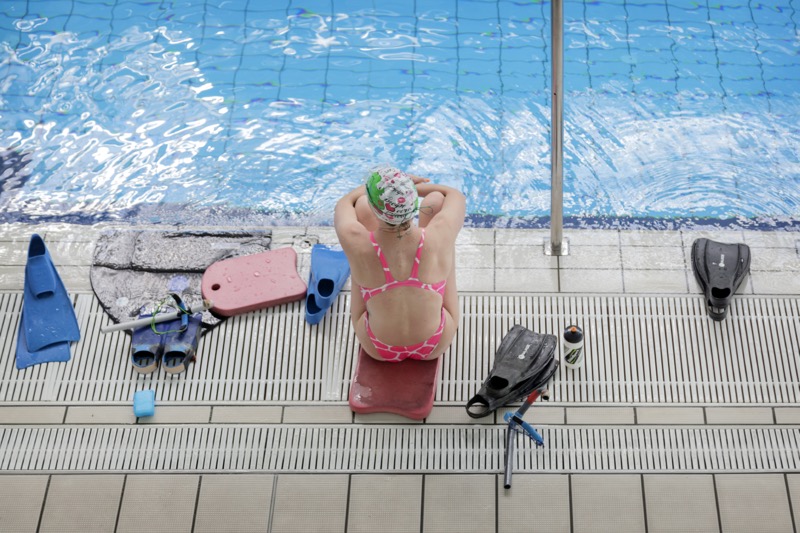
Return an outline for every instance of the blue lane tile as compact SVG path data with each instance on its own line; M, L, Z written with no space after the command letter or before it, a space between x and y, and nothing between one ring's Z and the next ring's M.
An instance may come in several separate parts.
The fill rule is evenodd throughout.
M774 2L755 2L751 4L752 12L752 20L757 24L762 25L767 24L782 25L786 25L788 20L790 20L796 7L788 6L776 6Z

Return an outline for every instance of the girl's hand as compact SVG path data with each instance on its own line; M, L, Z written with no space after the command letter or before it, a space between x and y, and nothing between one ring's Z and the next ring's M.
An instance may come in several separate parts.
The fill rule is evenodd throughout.
M407 174L412 180L415 185L418 185L422 183L429 183L430 179L422 177L407 173Z

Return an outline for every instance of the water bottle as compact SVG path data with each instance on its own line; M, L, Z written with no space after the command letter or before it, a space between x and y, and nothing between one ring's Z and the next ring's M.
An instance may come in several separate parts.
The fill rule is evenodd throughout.
M584 336L581 328L576 325L570 325L564 330L563 339L563 356L565 367L572 369L576 369L582 366L584 359Z

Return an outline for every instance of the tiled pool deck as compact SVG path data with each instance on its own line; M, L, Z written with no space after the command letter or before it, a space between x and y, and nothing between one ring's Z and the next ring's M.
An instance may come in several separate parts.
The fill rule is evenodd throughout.
M672 310L700 298L688 261L692 240L701 236L751 245L752 271L738 298L765 311L751 320L728 319L746 338L737 353L765 344L774 357L757 376L714 374L711 389L733 379L743 393L682 397L680 390L655 397L572 393L533 408L525 418L542 429L548 444L544 451L522 444L511 490L503 489L501 416L474 422L465 415L458 394L439 395L431 417L420 423L384 415L354 416L341 396L208 401L176 399L160 402L152 420L134 418L129 402L22 395L0 402L0 531L337 532L530 532L795 531L800 509L800 435L798 306L800 302L800 233L743 231L665 231L567 230L572 254L557 259L542 252L548 231L464 229L458 245L458 278L464 304L463 335L480 335L481 306L466 303L534 297L550 303L591 297L609 307L594 311L600 323L613 313L620 337L647 321L610 307L632 295ZM104 227L6 225L0 228L0 292L7 307L0 310L5 326L0 325L0 387L19 387L21 378L13 366L13 345L20 305L13 296L21 291L27 242L32 231L43 235L71 294L91 299L89 272L96 236ZM310 241L335 242L331 228L273 227L273 247L296 246L302 275L307 277ZM677 353L704 356L687 329L673 331L657 317L646 323ZM610 364L603 379L630 388L634 371ZM233 330L219 328L215 345L202 340L197 366L210 365L220 336ZM701 364L675 365L669 379L702 382L701 377L679 375L684 369L701 374ZM125 365L127 344L112 345L104 356ZM777 374L786 376L775 394L758 384ZM712 330L703 316L694 320L700 336L735 330ZM341 316L325 325L343 336L351 333ZM789 346L771 344L772 333L780 329ZM319 347L323 358L335 359L337 346ZM276 464L263 457L270 445L281 458ZM604 355L635 345L604 345ZM303 307L291 306L281 312L299 318ZM137 379L130 373L117 375L118 384ZM96 367L83 370L87 381L95 377ZM125 440L137 429L141 441ZM563 370L555 379L571 379ZM418 449L422 441L436 449ZM492 331L492 343L503 333ZM134 443L141 454L131 456Z

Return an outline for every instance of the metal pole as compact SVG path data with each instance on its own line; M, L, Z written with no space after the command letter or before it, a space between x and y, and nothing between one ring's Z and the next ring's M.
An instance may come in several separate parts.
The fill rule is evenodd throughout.
M507 489L511 488L511 480L513 472L514 458L515 446L516 432L510 425L507 429L504 474L504 488Z
M568 242L564 242L563 235L563 81L563 4L562 0L551 0L552 82L551 125L551 236L549 244L545 248L545 254L559 256L568 254Z

